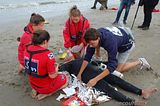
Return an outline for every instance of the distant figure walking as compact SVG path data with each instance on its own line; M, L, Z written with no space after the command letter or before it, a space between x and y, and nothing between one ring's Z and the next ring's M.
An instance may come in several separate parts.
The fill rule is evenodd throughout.
M135 0L121 0L120 7L119 5L119 10L118 10L116 19L113 23L113 25L114 25L118 24L121 14L124 8L125 8L125 12L123 22L123 24L128 24L126 22L130 9L131 5L135 4Z
M92 9L96 9L97 2L99 2L101 5L100 10L103 10L104 8L108 9L107 4L108 0L95 0L94 3L93 7L90 8Z

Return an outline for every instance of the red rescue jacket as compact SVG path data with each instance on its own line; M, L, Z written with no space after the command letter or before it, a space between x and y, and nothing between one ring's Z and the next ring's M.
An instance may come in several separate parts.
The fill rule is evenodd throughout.
M83 43L86 47L86 43L83 37L84 37L84 34L87 28L88 29L90 26L89 21L84 17L82 16L81 15L80 20L79 22L75 24L70 18L66 21L65 27L63 31L64 41L64 47L66 48L70 48L76 45L78 45L83 42Z
M20 64L24 66L24 52L26 48L26 45L31 43L31 37L33 33L33 30L31 24L28 24L24 29L24 33L20 39L20 42L18 48L18 60Z

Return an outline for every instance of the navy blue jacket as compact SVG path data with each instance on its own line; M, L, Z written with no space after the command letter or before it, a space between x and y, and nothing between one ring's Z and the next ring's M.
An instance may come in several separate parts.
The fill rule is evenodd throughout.
M108 55L108 61L106 65L111 74L117 67L118 62L116 57L117 55L117 53L122 53L128 50L132 47L132 43L134 43L130 41L132 41L131 36L126 33L123 29L114 27L112 28L102 28L98 29L98 32L100 32L100 47L104 48L107 51ZM88 61L89 63L91 59L95 52L95 48L91 47L88 46L87 49L86 54L84 60Z

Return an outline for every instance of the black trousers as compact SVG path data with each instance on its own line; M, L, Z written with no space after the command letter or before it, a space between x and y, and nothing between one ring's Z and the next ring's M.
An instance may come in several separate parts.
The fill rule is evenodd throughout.
M142 25L146 27L149 27L152 19L152 11L155 7L157 5L155 2L155 4L147 2L144 2L144 9L143 7L144 15L144 20ZM151 0L151 2L152 2L152 1Z
M109 96L114 99L120 102L127 103L127 105L134 105L135 100L128 97L124 95L118 91L116 91L112 85L114 85L118 86L123 89L127 91L131 92L135 94L140 95L142 94L142 90L129 83L118 77L111 74L108 75L108 76L101 80L97 82L97 83L94 87L99 90L104 92ZM67 71L71 74L77 75L78 74L83 60L81 59L77 60L74 60L70 62L64 64L59 67L60 70L63 71ZM95 77L101 73L101 71L96 67L90 64L88 64L88 65L82 74L82 80L85 84L86 83L91 79Z

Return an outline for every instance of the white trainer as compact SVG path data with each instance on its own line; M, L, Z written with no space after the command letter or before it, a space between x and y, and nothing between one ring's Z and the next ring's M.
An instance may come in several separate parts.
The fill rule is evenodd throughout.
M142 66L141 65L141 69L144 67L148 68L146 69L151 69L151 66L150 65L145 58L139 58L138 60L140 61Z

